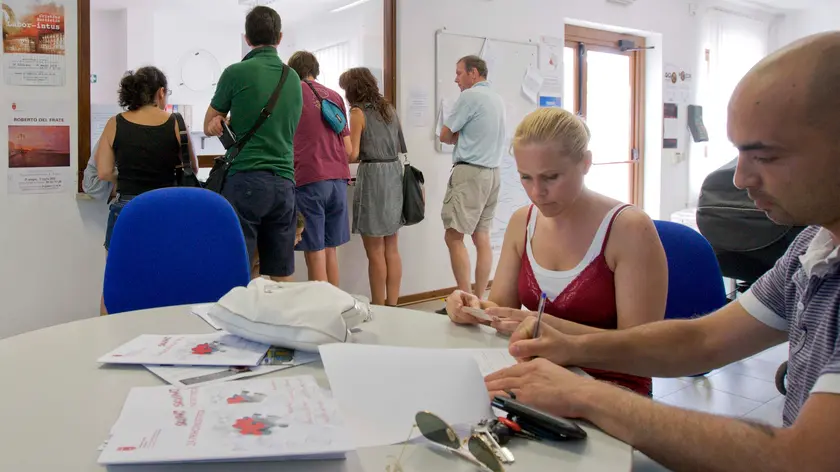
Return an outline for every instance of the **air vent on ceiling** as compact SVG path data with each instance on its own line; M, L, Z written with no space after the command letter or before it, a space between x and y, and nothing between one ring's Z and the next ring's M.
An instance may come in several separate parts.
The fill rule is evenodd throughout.
M608 3L613 3L623 5L629 5L633 4L636 0L607 0Z

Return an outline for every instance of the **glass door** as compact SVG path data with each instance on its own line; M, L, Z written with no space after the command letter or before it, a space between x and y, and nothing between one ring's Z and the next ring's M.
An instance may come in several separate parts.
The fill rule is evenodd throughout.
M637 72L641 70L641 55L634 49L645 46L642 38L630 37L636 47L631 50L623 50L618 47L618 41L629 37L614 33L571 26L566 26L565 73L566 108L582 116L592 132L590 146L593 156L593 165L586 179L586 186L592 190L624 202L639 204L641 184L641 135L641 100L642 84Z

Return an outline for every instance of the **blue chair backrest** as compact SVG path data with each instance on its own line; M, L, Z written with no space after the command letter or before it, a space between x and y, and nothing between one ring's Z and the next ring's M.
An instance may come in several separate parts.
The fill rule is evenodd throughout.
M197 188L174 187L147 192L131 200L120 213L112 235L105 272L103 296L109 313L114 313L177 305L213 302L217 301L234 287L247 285L250 279L249 260L241 227L235 211L223 197L211 191Z
M654 221L666 254L669 274L668 295L665 315L666 319L683 319L708 314L724 306L727 301L721 271L714 251L706 239L697 231L684 225L667 221Z

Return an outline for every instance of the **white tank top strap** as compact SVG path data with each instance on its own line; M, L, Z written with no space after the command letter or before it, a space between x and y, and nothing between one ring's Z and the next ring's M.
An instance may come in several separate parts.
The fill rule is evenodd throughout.
M603 219L584 257L576 267L567 271L554 271L543 268L535 260L532 247L532 239L536 228L538 209L532 206L527 227L527 233L526 250L528 258L539 286L552 300L557 297L574 278L578 275L600 255L605 246L605 242L611 224L620 213L631 205L619 204L610 210Z
M606 244L612 224L617 217L625 210L632 205L622 203L612 208L602 221L590 247L587 254L588 255L594 250L596 256L606 249Z

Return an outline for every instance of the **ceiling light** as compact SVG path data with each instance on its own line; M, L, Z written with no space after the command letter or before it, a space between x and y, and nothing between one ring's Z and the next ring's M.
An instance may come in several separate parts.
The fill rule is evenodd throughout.
M331 13L335 13L343 11L349 9L367 2L368 0L356 0L344 6L335 9L331 11Z

